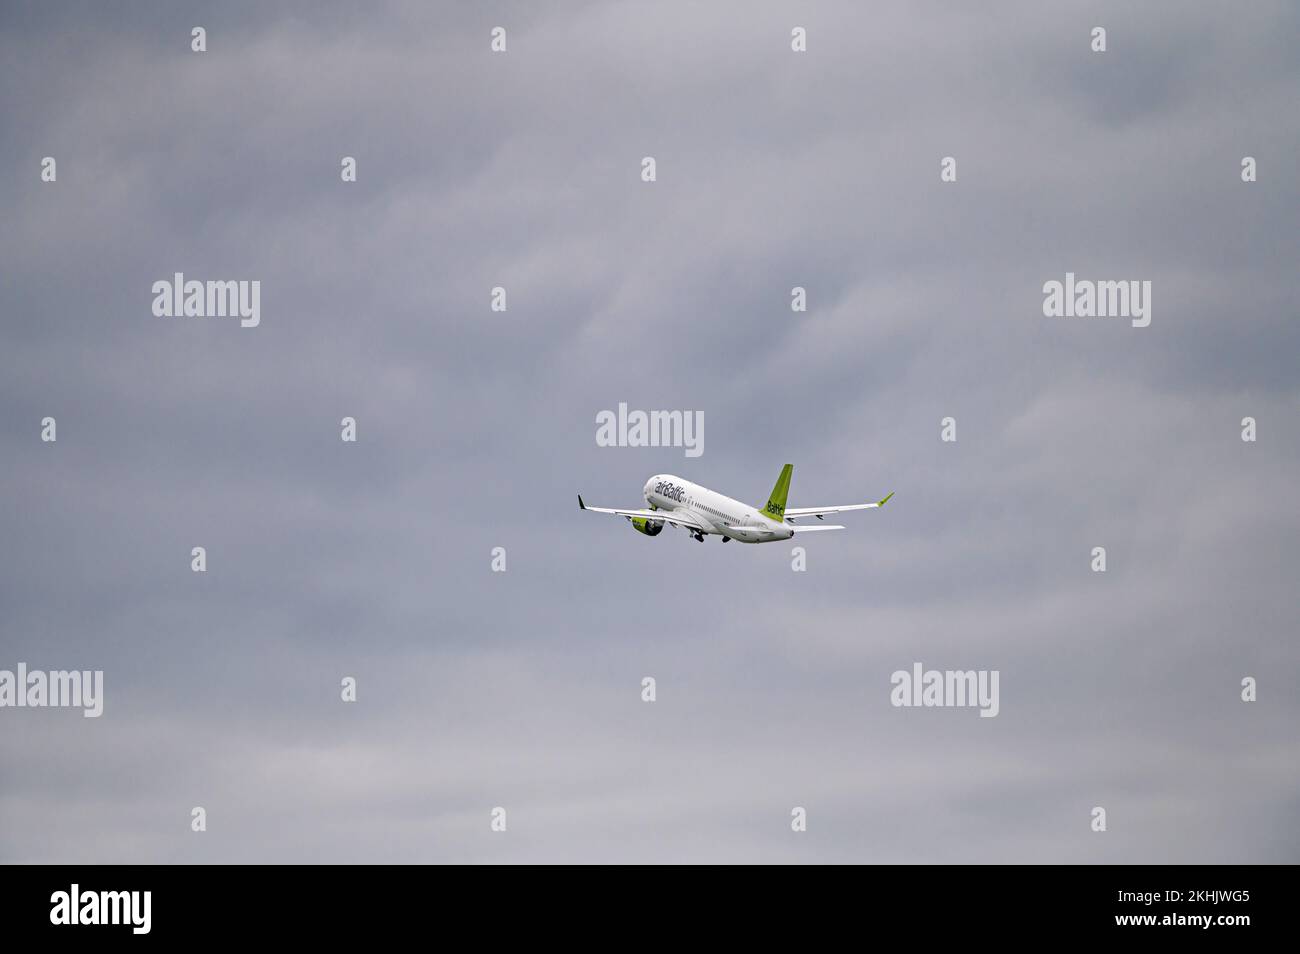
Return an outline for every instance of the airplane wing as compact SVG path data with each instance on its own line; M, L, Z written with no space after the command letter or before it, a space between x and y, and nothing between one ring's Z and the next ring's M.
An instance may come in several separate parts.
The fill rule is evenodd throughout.
M878 508L883 506L895 494L891 493L879 501L871 503L823 507L797 508L786 508L784 514L788 521L792 518L816 516L819 520L825 515L858 510Z
M695 519L679 511L672 511L641 509L628 509L589 507L583 501L579 494L578 499L580 509L600 513L604 513L622 516L629 519L638 518L660 520L675 526L685 527L697 531L706 531L712 529L705 526Z

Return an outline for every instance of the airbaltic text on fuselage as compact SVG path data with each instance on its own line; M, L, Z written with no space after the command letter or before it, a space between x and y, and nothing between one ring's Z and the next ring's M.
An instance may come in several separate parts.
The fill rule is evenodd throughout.
M260 280L205 281L185 280L183 273L177 272L171 282L160 280L153 283L152 290L155 296L152 307L153 314L158 317L238 317L242 328L256 328L260 322Z
M687 458L700 457L703 452L703 411L657 410L648 411L630 410L625 402L619 402L617 413L611 410L600 410L596 416L596 444L601 447L683 447Z
M654 492L658 495L667 499L671 499L679 503L683 501L685 493L684 487L665 481L658 481L655 485Z

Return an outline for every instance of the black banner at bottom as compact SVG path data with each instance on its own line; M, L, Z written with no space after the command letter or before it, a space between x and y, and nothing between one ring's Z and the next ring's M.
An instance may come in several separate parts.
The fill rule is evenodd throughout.
M482 928L494 939L514 927L538 940L576 933L615 942L616 937L675 940L724 932L730 940L753 933L768 941L787 934L807 940L851 930L854 937L918 933L917 940L1037 937L1044 933L1184 942L1200 936L1224 944L1285 930L1291 869L1282 867L894 867L757 875L753 866L720 872L665 866L634 872L623 867L592 882L581 868L545 873L525 867L505 870L357 866L258 867L44 866L8 868L1 910L7 938L98 944L112 941L290 939L296 942L403 939L421 927Z

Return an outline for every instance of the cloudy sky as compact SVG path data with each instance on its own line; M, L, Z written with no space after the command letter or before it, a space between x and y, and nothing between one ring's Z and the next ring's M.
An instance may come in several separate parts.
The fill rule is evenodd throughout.
M412 3L4 4L0 27L0 669L103 669L106 711L97 721L65 709L0 709L0 860L11 862L1300 862L1300 649L1296 649L1300 382L1297 282L1300 15L1293 4L1079 3ZM790 546L699 545L675 529L650 539L575 505L637 506L646 476L668 471L759 504L786 461L795 464L791 507L897 497L806 543L807 572L793 572ZM154 317L151 285L180 271L190 278L260 280L262 324ZM1042 285L1065 276L1152 281L1152 324L1044 317ZM890 706L890 674L913 666L1000 671L1000 714ZM705 449L597 447L595 414L619 406L701 411ZM508 289L508 312L489 310L492 287ZM940 182L941 157L957 158L957 182ZM341 182L341 157L357 158L358 182ZM358 419L358 442L340 441L342 417ZM193 546L207 548L207 573L190 572ZM507 53L490 52L492 27L506 27ZM807 53L790 51L792 27L807 28ZM1107 572L1090 571L1092 547L1107 547ZM1257 158L1258 182L1241 181L1242 156ZM358 702L340 701L342 677L356 677ZM807 288L808 312L790 311L794 285ZM193 26L206 27L208 52L190 51ZM641 157L656 157L657 182L641 182ZM508 831L489 830L493 807L508 809ZM807 808L808 831L791 832L792 807ZM1091 52L1092 27L1107 28L1107 52ZM1240 700L1244 677L1258 678L1258 702ZM207 832L190 831L192 807L207 809ZM641 702L642 677L657 679L657 702ZM57 182L40 181L44 156L57 159ZM492 548L506 548L507 572L491 572Z

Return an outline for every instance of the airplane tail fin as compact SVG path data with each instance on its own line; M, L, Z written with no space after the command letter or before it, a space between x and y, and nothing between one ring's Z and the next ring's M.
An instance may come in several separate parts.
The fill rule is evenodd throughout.
M764 515L774 521L779 523L783 522L792 472L792 464L785 464L781 472L765 507L761 508Z

